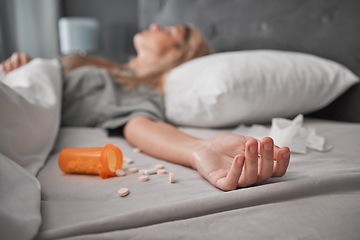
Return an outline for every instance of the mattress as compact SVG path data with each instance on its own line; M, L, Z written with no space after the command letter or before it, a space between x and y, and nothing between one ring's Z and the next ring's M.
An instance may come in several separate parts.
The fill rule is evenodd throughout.
M360 235L360 150L359 146L360 124L305 118L304 126L315 129L333 147L330 151L322 152L311 150L306 154L298 154L292 153L289 167L285 176L281 178L272 178L261 184L228 192L221 191L213 186L192 169L160 160L136 151L120 136L110 136L104 129L68 127L61 128L54 148L47 162L38 175L41 186L41 203L42 225L37 238L43 239L220 239L357 239ZM130 173L123 177L115 177L104 180L95 175L63 174L58 166L58 157L61 150L65 148L104 146L109 143L118 146L126 157L132 159L133 163L124 165L124 170L133 167L140 169L148 169L159 163L163 164L168 173L173 171L176 183L170 183L168 175L150 175L150 180L146 182L138 182L139 173ZM232 129L207 129L182 127L182 131L201 138L208 138ZM126 186L130 192L126 197L118 197L117 190Z

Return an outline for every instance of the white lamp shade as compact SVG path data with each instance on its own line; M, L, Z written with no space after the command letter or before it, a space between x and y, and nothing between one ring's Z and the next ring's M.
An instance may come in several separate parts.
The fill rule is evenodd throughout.
M59 19L59 28L60 50L63 55L70 54L79 53L96 52L98 49L98 41L99 24L97 20L93 18L85 17L64 17Z

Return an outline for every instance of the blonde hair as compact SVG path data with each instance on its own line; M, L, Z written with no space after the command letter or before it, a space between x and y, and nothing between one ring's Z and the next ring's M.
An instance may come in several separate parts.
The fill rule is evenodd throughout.
M157 62L154 66L150 66L149 70L140 75L133 72L128 65L121 65L101 58L89 56L73 55L65 56L62 60L62 67L63 65L65 75L77 68L85 66L93 66L105 69L114 80L116 82L125 84L131 87L135 87L140 85L144 85L154 89L161 93L162 93L162 79L165 73L187 61L213 53L212 49L209 45L207 41L195 27L188 25L184 27L186 29L183 43L179 47L181 53L179 57L174 59L171 61Z

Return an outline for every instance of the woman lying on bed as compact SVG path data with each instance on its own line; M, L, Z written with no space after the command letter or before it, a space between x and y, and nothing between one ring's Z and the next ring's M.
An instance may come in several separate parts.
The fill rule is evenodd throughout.
M273 145L273 140L269 137L259 140L229 133L205 140L199 139L183 133L173 126L164 122L162 101L161 96L166 77L171 69L189 60L212 53L206 41L196 29L186 26L175 26L164 28L152 24L148 30L134 35L134 45L138 55L133 58L125 65L120 65L103 59L87 56L80 56L76 55L63 57L61 61L64 73L62 124L76 126L93 126L111 129L122 128L124 136L129 143L154 157L196 169L202 176L215 186L223 190L233 190L239 187L245 187L262 182L272 177L282 177L286 172L291 154L287 147L280 148ZM29 57L24 54L14 54L9 59L2 63L2 71L7 73L29 62Z

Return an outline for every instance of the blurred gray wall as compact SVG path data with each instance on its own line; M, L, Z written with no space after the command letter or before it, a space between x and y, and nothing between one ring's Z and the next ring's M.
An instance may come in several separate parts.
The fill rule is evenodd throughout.
M59 15L59 4L58 0L1 0L0 4L1 8L0 12L1 30L1 46L0 44L1 59L7 58L11 53L15 51L28 53L32 57L41 57L48 58L58 56L57 19Z
M14 19L13 0L0 0L0 61L4 60L7 57L16 49L15 37L15 33L14 29L15 29Z
M135 52L132 45L132 40L133 36L137 31L137 0L0 0L0 62L10 56L12 52L27 52L32 58L39 57L50 58L57 57L59 53L58 20L60 17L73 16L80 16L93 17L98 19L100 24L100 48L97 55L119 62L126 62Z
M40 57L47 58L56 57L58 54L57 20L60 14L59 9L59 2L56 0L14 0L15 8L15 19L16 29L15 27L16 44L18 51L27 53L33 57Z
M126 62L129 58L131 56L135 54L132 42L133 35L138 31L137 22L137 0L62 0L62 8L63 16L83 16L96 18L100 23L100 44L99 55L118 62Z

